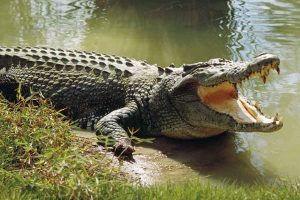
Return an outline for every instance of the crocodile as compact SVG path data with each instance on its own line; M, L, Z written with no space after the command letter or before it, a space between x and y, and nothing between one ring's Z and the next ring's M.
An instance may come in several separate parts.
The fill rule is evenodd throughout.
M242 83L248 79L257 76L261 78L264 83L271 70L275 70L279 73L280 59L275 55L265 53L254 57L252 61L240 61L236 62L221 58L211 59L205 62L199 62L176 67L172 64L166 68L133 59L112 55L83 51L58 49L46 47L16 47L12 48L0 47L0 90L5 97L11 97L19 83L25 88L39 92L53 103L55 108L65 110L68 117L73 120L77 121L82 128L89 126L94 127L96 134L100 136L105 136L111 139L114 151L130 155L135 151L131 139L131 128L138 130L140 135L155 137L161 135L173 138L184 139L205 138L221 134L225 132L270 132L278 130L284 125L277 113L275 117L269 117L264 114L258 105L251 102L239 92L239 87L243 87Z

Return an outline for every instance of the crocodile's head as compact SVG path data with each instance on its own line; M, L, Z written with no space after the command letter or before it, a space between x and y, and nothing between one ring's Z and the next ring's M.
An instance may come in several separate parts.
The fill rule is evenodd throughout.
M243 87L242 83L251 78L257 76L265 83L270 71L275 70L279 73L279 65L280 61L277 56L269 54L261 54L253 59L251 62L235 62L222 59L213 59L203 63L197 63L183 66L183 75L176 83L171 90L170 100L178 113L183 120L193 128L186 133L186 138L193 137L206 137L218 134L226 131L249 132L272 132L280 129L283 125L277 114L273 117L267 117L261 110L257 104L250 103L247 99L239 93L237 85Z

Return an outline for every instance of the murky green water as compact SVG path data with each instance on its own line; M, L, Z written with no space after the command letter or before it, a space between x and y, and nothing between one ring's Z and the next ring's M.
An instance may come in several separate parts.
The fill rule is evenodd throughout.
M259 81L255 80L248 83L249 90L243 91L249 96L260 101L265 112L274 115L277 111L284 119L284 128L278 132L266 134L256 133L240 133L237 137L224 139L220 138L216 141L179 143L169 140L161 143L168 146L160 149L167 154L173 151L173 155L169 154L167 162L175 161L191 168L191 170L179 170L176 177L176 170L166 174L175 180L178 176L192 177L196 174L210 178L219 179L239 179L250 180L260 178L275 178L285 176L296 178L300 178L300 71L299 67L300 51L300 2L296 0L264 0L260 1L248 0L216 0L212 1L206 0L199 1L195 0L161 0L145 1L137 0L133 1L125 0L47 0L43 1L33 0L0 0L0 45L10 46L41 45L102 52L132 57L165 66L172 63L179 65L204 60L215 57L223 57L236 60L249 59L262 52L269 52L279 55L282 61L281 68L281 76L271 75L268 83L264 85Z

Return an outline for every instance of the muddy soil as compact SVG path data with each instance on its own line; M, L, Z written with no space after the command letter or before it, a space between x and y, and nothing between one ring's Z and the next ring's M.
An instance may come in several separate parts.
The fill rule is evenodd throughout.
M199 179L204 182L208 182L216 184L221 184L234 182L248 184L255 184L258 182L264 182L273 181L278 177L269 170L260 168L253 158L253 154L241 147L240 141L238 135L229 133L220 136L208 139L188 141L182 140L176 140L163 137L155 139L153 143L149 144L141 144L135 147L135 151L133 156L133 160L127 161L123 161L119 159L115 159L111 153L105 154L111 158L116 165L120 167L121 171L127 173L132 177L144 185L150 185L171 182L183 182L192 179ZM75 130L76 133L82 137L92 138L96 140L95 134L92 132Z

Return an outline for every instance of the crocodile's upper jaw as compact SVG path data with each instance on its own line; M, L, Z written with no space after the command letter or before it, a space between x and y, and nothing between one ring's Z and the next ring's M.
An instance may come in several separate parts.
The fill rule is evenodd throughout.
M225 114L231 117L236 121L236 125L230 129L236 131L255 131L268 132L277 130L281 128L283 124L279 118L277 113L274 117L270 118L264 115L258 105L259 104L253 105L244 97L238 93L237 83L232 83L229 81L225 81L221 83L213 86L198 86L197 93L201 101L209 107L215 111L219 113ZM265 84L266 78L269 74L270 70L274 69L279 73L279 62L271 62L260 68L261 69L252 73L245 78L248 79L254 76L260 76ZM245 80L245 79L241 79L240 83Z

